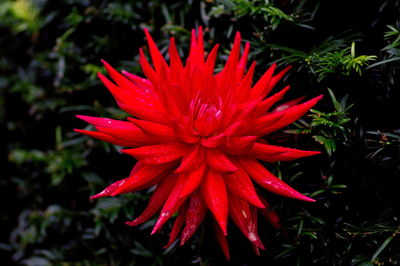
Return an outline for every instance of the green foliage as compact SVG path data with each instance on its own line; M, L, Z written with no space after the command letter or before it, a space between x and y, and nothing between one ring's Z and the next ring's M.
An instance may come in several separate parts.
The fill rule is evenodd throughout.
M370 68L374 67L395 61L396 61L400 60L400 23L399 21L394 25L386 25L389 30L384 33L384 37L385 39L389 44L383 48L382 47L382 51L386 54L386 58L373 64L369 66Z
M374 55L364 55L356 56L355 49L355 42L351 42L351 47L344 47L345 39L328 39L318 46L308 52L300 51L292 48L276 45L268 45L272 48L281 50L286 53L280 61L286 64L298 63L300 68L307 68L310 73L315 76L319 82L323 80L328 76L333 75L341 75L348 76L353 73L362 74L362 69L368 66L370 61L374 61L377 57Z
M319 133L312 136L315 140L324 145L326 152L330 155L335 151L337 146L336 142L343 142L344 144L348 141L349 137L349 130L346 124L351 120L348 117L348 111L354 105L347 105L347 101L348 95L346 95L339 103L332 91L333 90L328 89L332 102L334 106L334 112L328 113L321 112L316 110L311 110L312 114L311 113L312 120L309 126L310 130Z
M326 151L329 156L336 151L337 143L343 145L347 145L347 143L350 138L350 129L347 124L352 120L349 117L349 111L352 105L347 105L348 95L344 96L340 102L336 98L332 90L328 89L329 94L334 107L334 111L328 113L312 109L309 116L312 120L308 122L304 120L300 120L299 129L285 130L286 133L295 134L312 134L314 139L321 144L324 145Z
M399 154L396 153L400 150L400 130L394 130L391 132L384 132L377 130L379 131L368 131L366 132L369 137L367 145L367 149L371 151L367 156L367 158L372 159L378 160L385 163L390 163L396 165L396 161L400 160Z
M143 28L149 28L164 55L168 51L168 37L175 36L181 56L187 55L191 28L204 25L206 48L220 42L223 56L216 61L219 68L224 60L235 31L239 30L245 40L251 43L251 60L257 60L256 77L272 62L294 66L284 83L294 85L286 98L324 94L324 99L294 126L268 138L268 142L306 149L323 151L321 155L294 162L283 162L268 166L279 177L301 192L316 199L316 203L307 203L279 197L260 189L270 201L282 220L282 230L276 230L260 222L259 227L266 250L256 257L247 242L233 226L229 228L229 240L232 251L232 263L237 265L400 265L399 235L400 131L397 116L398 111L400 78L398 74L400 53L399 1L367 2L332 1L196 0L177 1L67 0L57 1L35 0L5 0L0 3L0 140L0 164L3 170L0 185L2 212L0 216L0 258L3 265L225 265L208 221L186 246L178 248L176 243L166 250L161 249L167 240L171 224L167 224L159 236L149 236L154 219L138 227L125 226L124 222L138 216L148 201L150 190L117 197L92 200L87 199L115 180L125 178L134 162L119 153L121 147L103 143L75 133L73 129L87 126L73 116L80 114L124 119L127 115L120 110L96 77L98 72L104 72L100 62L101 57L118 68L142 75L138 62L138 50L145 47Z
M269 24L273 31L283 22L293 22L297 19L295 15L291 15L285 14L282 10L275 6L272 2L264 0L231 0L218 0L216 2L216 6L212 7L210 14L213 17L219 17L228 14L233 13L234 17L239 18L246 16L258 17L262 17L268 26Z
M40 16L40 11L41 5L43 1L35 0L17 0L13 1L5 0L0 5L0 16L3 20L3 23L12 28L15 32L28 31L35 35L38 31L43 24L43 20Z

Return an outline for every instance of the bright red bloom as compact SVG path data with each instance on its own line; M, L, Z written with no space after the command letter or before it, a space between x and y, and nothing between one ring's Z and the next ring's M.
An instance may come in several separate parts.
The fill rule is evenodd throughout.
M275 64L268 69L258 82L252 85L255 63L245 72L250 43L246 44L240 57L240 33L236 34L232 50L222 71L214 75L214 66L217 55L217 44L205 59L203 44L202 29L199 28L197 37L193 29L189 57L184 65L180 59L173 38L169 41L169 64L165 61L148 32L145 30L153 66L149 64L142 50L140 50L140 63L146 78L142 78L124 71L120 74L107 63L103 62L113 82L100 73L99 77L115 98L119 106L132 116L126 121L84 116L77 117L95 126L97 131L76 130L76 131L113 144L130 147L121 151L139 160L128 177L114 183L92 198L117 195L156 186L148 206L140 217L126 224L133 226L143 223L161 209L158 219L151 234L156 233L174 213L178 212L167 246L171 245L180 234L180 244L184 244L197 230L209 209L216 221L215 232L224 253L229 259L228 245L226 240L228 215L252 244L256 253L264 247L257 233L257 216L258 210L276 229L280 226L279 219L268 203L258 192L253 182L276 194L306 201L315 201L298 192L273 175L259 161L271 162L292 160L320 153L293 149L268 144L262 137L283 128L301 117L320 100L321 96L299 104L300 99L285 103L269 111L282 98L289 87L267 98L273 88L289 69L285 69L275 74Z

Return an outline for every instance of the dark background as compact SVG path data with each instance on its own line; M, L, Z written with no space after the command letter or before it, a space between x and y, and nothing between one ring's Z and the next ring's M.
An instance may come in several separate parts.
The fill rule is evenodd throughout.
M250 244L233 225L229 227L229 238L233 265L400 265L399 187L400 179L399 67L400 49L399 1L318 1L296 0L271 1L253 0L165 1L5 0L0 3L0 192L0 257L3 265L222 265L226 262L217 244L208 219L191 241L184 246L164 250L171 224L167 225L159 235L149 236L154 219L138 227L125 226L124 222L138 216L145 206L149 196L148 191L92 201L89 197L114 181L126 177L135 161L119 153L120 148L73 133L73 128L85 128L86 124L74 117L81 114L122 119L126 117L96 77L96 72L104 72L99 59L105 59L115 67L141 75L138 63L138 49L145 46L143 28L148 28L165 55L169 37L174 35L182 55L187 55L191 28L204 26L208 50L215 43L221 43L219 69L226 58L235 32L240 31L243 38L251 43L251 60L256 60L258 77L273 62L278 61L280 68L290 63L294 67L279 88L289 83L292 87L287 99L305 95L309 98L321 94L326 95L310 114L288 129L269 137L271 141L291 146L324 151L321 156L267 166L292 186L316 199L316 204L300 202L265 193L282 219L283 229L277 231L260 219L260 235L267 248L259 257L252 253ZM354 42L355 54L350 51Z

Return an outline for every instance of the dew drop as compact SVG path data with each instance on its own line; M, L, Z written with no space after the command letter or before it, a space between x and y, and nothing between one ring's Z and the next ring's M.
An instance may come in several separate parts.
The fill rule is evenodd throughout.
M257 240L257 238L255 234L251 232L248 234L248 236L249 240L253 242Z

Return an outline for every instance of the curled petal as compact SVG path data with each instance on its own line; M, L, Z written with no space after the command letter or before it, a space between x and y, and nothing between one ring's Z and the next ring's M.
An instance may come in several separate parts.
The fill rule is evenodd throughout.
M170 163L162 164L156 166L154 165L144 165L134 174L128 178L124 179L125 180L110 196L115 196L124 193L130 192L152 186L165 176L171 169L175 165Z
M129 122L130 121L148 135L158 138L159 141L168 142L174 141L176 139L175 136L173 128L166 125L148 121L136 119L128 117Z
M292 188L275 176L256 160L252 159L239 159L241 165L252 179L261 186L270 191L276 194L288 197L310 202L314 202L315 200L303 195Z
M180 174L178 178L176 185L170 194L162 209L159 217L155 224L155 225L151 233L151 234L155 234L165 223L182 205L185 201L187 199L183 197L179 197L183 184L183 180L185 179L185 175Z
M205 158L205 149L199 145L195 145L189 153L185 156L183 158L180 165L176 170L175 172L178 173L188 172L189 171L193 171L193 169L197 169L203 162Z
M161 111L157 111L157 110L158 109L153 106L149 106L139 102L135 101L131 101L127 104L122 102L117 102L121 109L122 109L131 115L139 118L145 120L161 123L168 123L168 118L165 114L165 113Z
M238 120L242 120L247 119L252 116L256 109L258 104L261 102L261 98L258 98L249 102L246 102L241 105L239 105L238 110L239 108L240 112L237 118Z
M265 207L265 208L261 210L261 213L267 221L271 223L271 224L275 229L279 229L281 227L280 220L277 214L271 207L269 203L264 198L260 196L260 200L261 200Z
M127 143L137 143L137 145L141 145L152 144L155 142L153 138L152 140L148 135L144 134L142 130L133 124L129 122L105 118L77 115L76 117L85 121L95 126L96 129L101 132L109 135L114 138L123 140Z
M200 26L198 29L198 38L196 38L196 31L193 29L191 33L191 42L189 55L188 60L190 60L198 65L201 65L204 59L204 52L203 43L199 44L201 43L198 41L202 40L202 29ZM201 37L200 35L201 32Z
M153 91L148 89L148 86L144 89L138 86L128 78L121 74L113 68L105 61L101 60L105 67L108 73L111 77L117 84L119 86L112 86L112 83L110 82L103 76L99 72L99 77L103 82L110 90L113 94L117 92L117 96L124 96L124 98L118 97L118 100L124 102L132 102L132 101L145 103L149 105L154 105L158 104L158 97Z
M281 104L274 108L275 109L271 112L281 112L287 109L296 105L302 101L305 97L306 96L303 96L298 98L285 103Z
M255 226L255 232L259 231L258 230L258 213L256 208L252 208L250 209L252 217L252 222ZM257 256L260 256L259 246L256 243L252 242L251 244L254 252Z
M159 104L158 98L156 94L152 91L144 90L136 85L124 76L120 74L107 63L103 59L102 63L103 62L108 72L113 79L117 84L116 85L108 79L102 74L98 73L99 78L112 94L118 103L134 103L143 105L147 105L149 107L153 107L159 110L163 110Z
M150 81L146 79L133 74L128 72L124 70L121 71L124 76L125 76L134 83L140 88L142 89L144 93L148 93L154 95L154 97L157 97L155 93L154 94L153 86Z
M152 68L147 60L145 55L142 49L140 49L139 52L140 56L139 61L140 64L144 74L147 78L152 84L154 87L156 83L157 85L159 80L159 79L157 74L155 70ZM157 93L157 89L155 86L154 88Z
M321 153L318 151L305 151L301 150L278 146L259 143L255 143L251 150L248 152L249 156L257 158L261 160L269 162L282 161L288 161L300 158L305 157L316 155Z
M184 183L183 187L181 191L180 197L186 197L198 188L207 170L206 165L207 164L203 164L186 175L188 176L184 182Z
M254 136L239 136L237 137L233 136L226 139L225 149L228 153L240 155L248 152L254 145L258 137Z
M180 232L185 220L187 211L187 204L184 204L180 209L177 217L173 225L172 229L170 233L169 242L163 247L166 248L167 248L173 244L177 237L179 233Z
M176 136L186 143L193 144L199 142L199 137L192 133L195 133L191 131L189 126L188 117L183 116L182 121L174 121L174 131Z
M130 178L127 178L120 180L110 185L102 191L99 193L89 198L94 199L107 196L113 196L114 192L122 186L126 184L129 179ZM138 162L133 168L131 171L130 176L131 176L135 175L138 171L142 169L144 165L142 163Z
M221 174L213 170L209 170L205 176L204 181L201 185L201 190L202 196L208 208L212 212L222 231L224 235L227 235L227 229L228 207L228 197L224 180Z
M264 135L266 135L270 133L280 129L290 124L295 121L296 121L312 108L315 104L317 104L320 99L322 99L322 95L317 97L316 97L304 103L297 105L296 105L281 112L277 112L273 114L283 114L277 122L273 123L272 123L263 129L259 131L259 134Z
M242 55L240 59L238 65L237 74L237 78L239 81L242 77L246 67L248 56L250 48L250 43L248 42L246 42L244 50Z
M226 236L220 228L218 223L216 221L214 224L214 230L219 244L225 256L228 261L230 260L230 255L228 243L226 237Z
M207 161L210 167L214 169L216 171L223 173L231 173L238 170L238 169L225 154L221 151L217 149L207 149Z
M219 44L216 44L211 51L207 57L205 65L205 73L212 74L213 74L214 70L215 63L219 46Z
M122 150L122 152L134 157L139 160L147 164L157 164L169 162L174 161L180 158L186 154L188 150L188 147L184 145L179 143L173 144L162 144L158 145L144 146L139 148L129 149Z
M127 222L125 223L131 226L135 226L140 224L146 221L152 217L161 207L164 203L167 198L170 194L172 190L176 183L176 176L171 176L166 178L158 184L150 200L148 205L141 215L137 218L131 222Z
M129 178L124 178L126 179L119 180L113 183L104 189L104 190L97 194L90 197L90 199L95 199L108 196L111 196L115 190L119 188L121 184L122 184Z
M261 102L259 104L257 108L257 115L261 115L268 111L273 105L282 99L285 94L290 88L290 86L289 85L284 88L284 89L277 93L276 93L270 97L267 98Z
M292 67L290 65L288 66L282 70L276 75L272 77L270 83L268 85L269 92L285 75Z
M255 208L249 206L248 203L235 197L231 195L229 205L229 211L230 215L235 223L246 237L254 244L261 249L265 249L257 233L257 225L255 220L252 216L251 208Z
M262 98L266 96L270 90L271 89L270 86L268 86L270 83L271 79L276 67L276 63L274 63L264 74L254 86L251 91L252 100L253 99L261 97L263 97Z
M239 87L240 88L237 92L236 98L240 101L244 99L248 100L247 99L249 98L251 85L252 85L253 77L256 65L256 62L253 62L244 77L241 81Z
M166 63L162 55L156 45L154 41L146 28L144 30L148 44L150 49L150 53L152 61L157 72L160 70L161 66L162 65L166 65Z
M175 40L173 36L172 38L170 38L169 52L170 58L170 64L171 72L174 73L181 73L183 70L183 65L180 57L175 44Z
M104 133L96 131L91 131L78 129L74 129L74 131L91 137L107 142L113 144L121 146L132 147L138 146L139 143L138 143L134 141L130 141L119 139L116 138Z
M252 183L249 176L247 174L243 169L239 169L239 170L231 174L225 176L224 180L227 186L228 191L240 198L255 206L259 208L264 208L264 206L260 200Z
M180 245L183 245L196 231L204 219L207 209L205 204L199 191L195 191L190 197L189 206L186 213L185 224L185 226L182 232L180 239Z
M204 138L201 141L201 143L204 147L213 148L217 147L222 144L225 137L225 134L223 133L212 137Z
M261 136L263 136L263 131L267 130L280 120L281 118L284 114L283 112L278 112L274 113L270 113L262 116L255 119L253 131L256 135Z
M95 117L80 115L76 115L76 117L96 127L101 127L118 128L135 131L137 130L140 131L140 129L136 127L136 126L129 122L111 119L107 118Z

